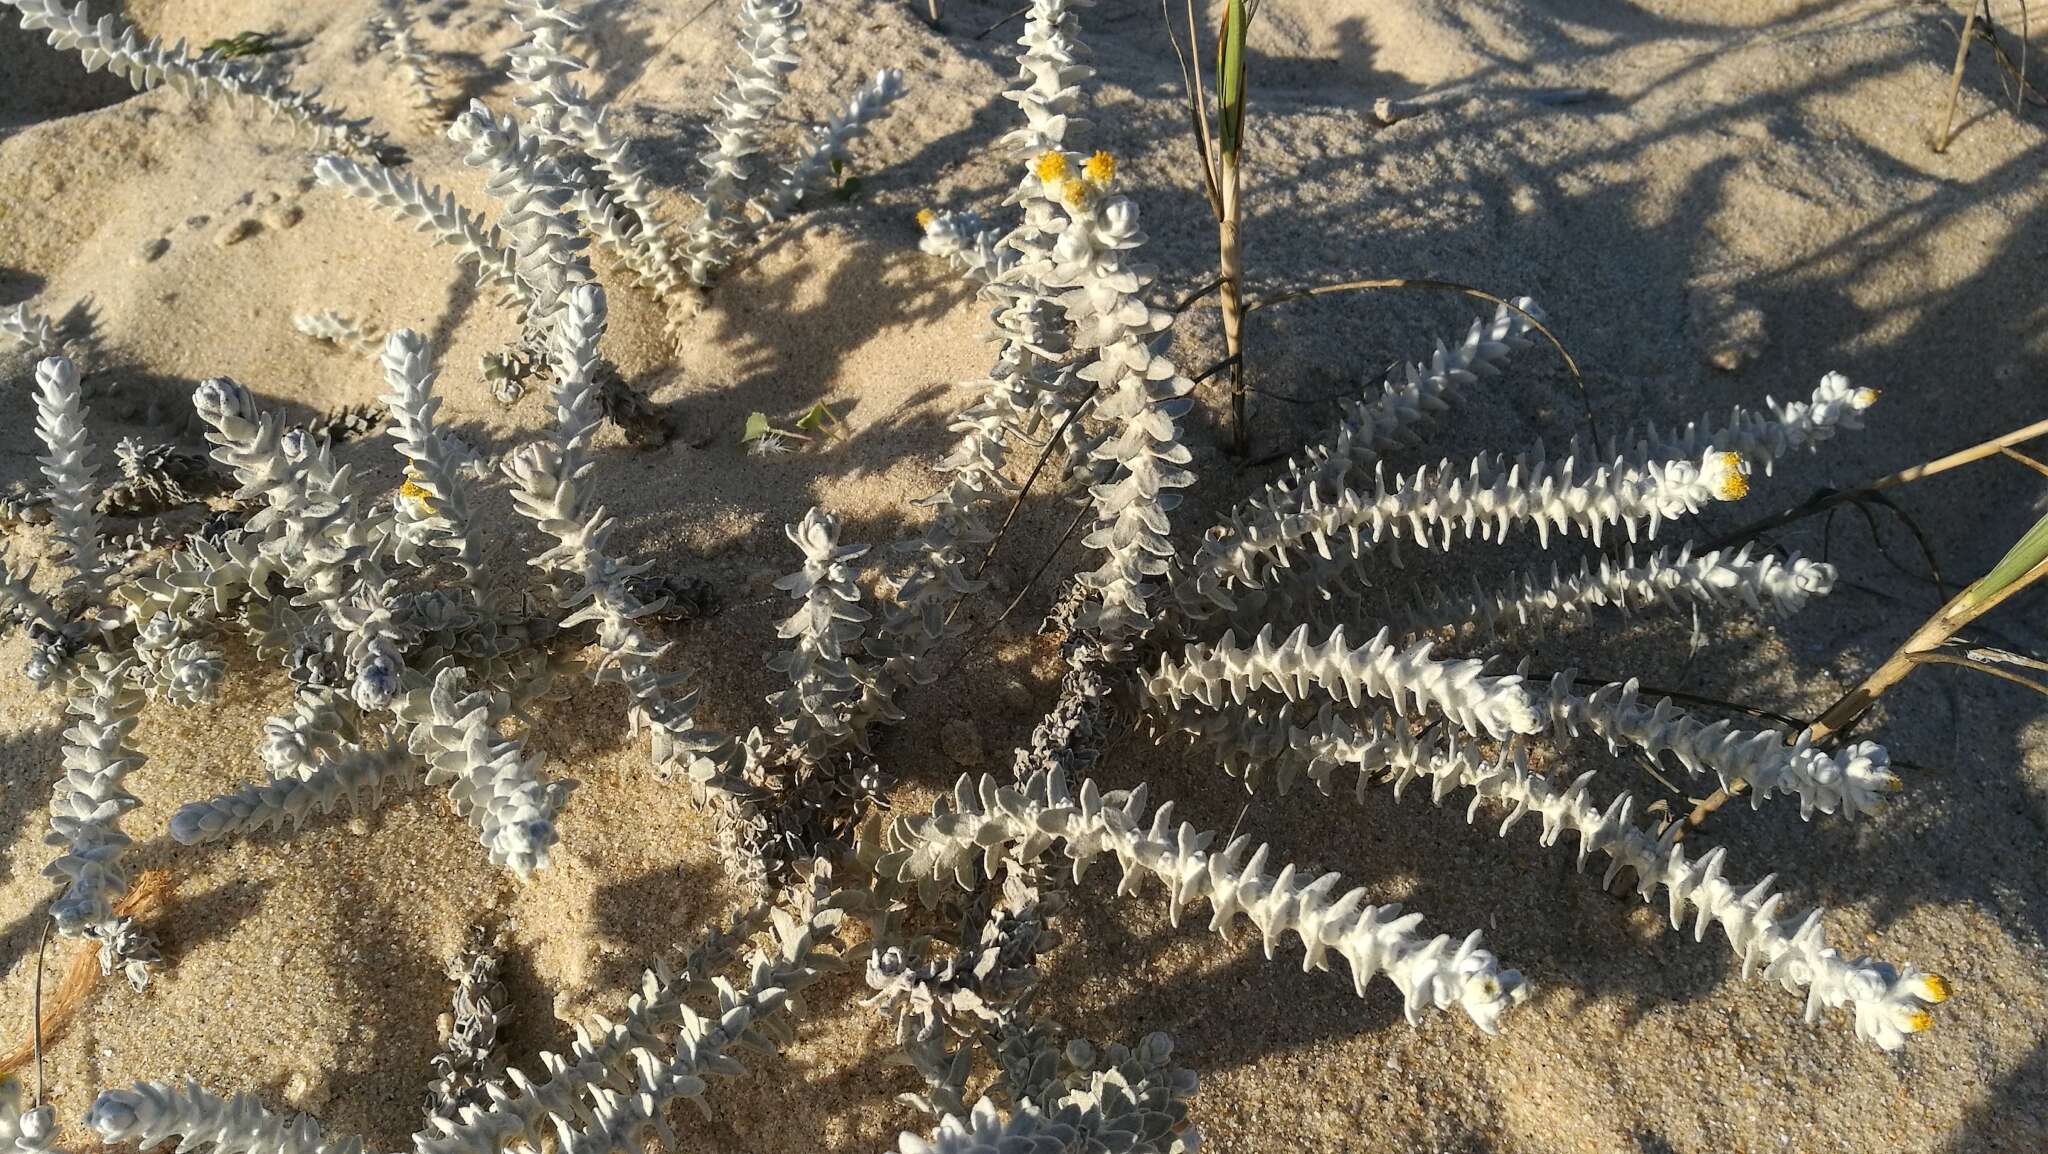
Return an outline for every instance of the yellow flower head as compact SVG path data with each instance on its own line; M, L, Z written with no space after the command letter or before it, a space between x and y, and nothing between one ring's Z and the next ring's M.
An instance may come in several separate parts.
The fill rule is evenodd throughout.
M412 473L408 471L399 491L400 497L409 501L417 502L422 509L428 513L434 512L431 502L432 492L419 484Z
M1085 208L1091 196L1090 186L1082 181L1067 181L1062 191L1061 198L1070 209L1078 211Z
M1924 1009L1918 1009L1908 1014L1902 1024L1902 1028L1909 1032L1922 1032L1931 1028L1935 1022L1931 1013Z
M1064 180L1067 175L1068 165L1066 155L1054 149L1041 154L1035 161L1034 170L1039 179L1047 185Z
M932 209L927 207L917 211L916 220L920 227L928 229L937 217L937 213Z
M1724 452L1710 458L1706 479L1717 499L1724 501L1740 500L1749 493L1748 464L1740 453Z
M1858 410L1866 409L1874 405L1881 396L1881 390L1867 387L1862 387L1855 390L1851 397L1851 405Z
M1918 998L1931 1004L1941 1004L1951 997L1951 987L1942 975L1935 973L1917 975L1906 984L1908 991Z
M1084 165L1083 175L1091 183L1099 187L1107 187L1114 178L1116 171L1116 161L1113 155L1106 151L1096 151Z

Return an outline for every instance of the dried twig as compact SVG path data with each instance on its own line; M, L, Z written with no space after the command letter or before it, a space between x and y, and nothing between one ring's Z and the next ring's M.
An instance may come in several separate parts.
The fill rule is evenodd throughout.
M2048 688L1984 662L1951 657L1938 652L1963 628L2048 574L2048 558L2043 558L2015 576L2005 574L2005 563L1957 595L1919 626L1881 665L1806 728L1806 735L1816 744L1839 743L1867 713L1879 698L1922 664L1957 664L2048 692ZM1738 791L1724 788L1698 803L1686 819L1687 828L1697 828ZM2027 546L2048 524L2046 519L2015 548L2014 553Z
M1951 140L1954 112L1958 99L1969 48L1978 17L1980 5L1974 4L1968 14L1960 36L1941 128L1934 143L1934 152L1944 153Z

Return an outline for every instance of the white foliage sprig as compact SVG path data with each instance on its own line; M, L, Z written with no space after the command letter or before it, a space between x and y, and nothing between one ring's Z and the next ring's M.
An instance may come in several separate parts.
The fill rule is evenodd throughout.
M1072 348L1056 275L1055 245L1069 225L1059 183L1040 171L1052 156L1065 168L1068 130L1087 124L1074 113L1083 105L1081 85L1095 70L1075 61L1085 50L1079 43L1073 0L1038 0L1032 4L1022 32L1016 86L1003 94L1023 111L1027 123L998 140L1022 169L1011 197L1021 211L1018 223L998 239L977 236L961 264L970 274L987 276L979 295L989 307L999 343L985 394L989 408L1001 413L1009 440L1022 441L1038 428L1062 430L1056 479L1082 497L1104 475L1091 459L1101 439L1079 419L1095 393L1068 362Z
M899 691L930 676L919 664L950 633L946 621L959 598L982 587L966 566L970 551L994 539L987 518L995 501L1015 489L1004 473L1011 444L1026 443L1036 428L1062 429L1060 478L1085 482L1091 475L1088 457L1097 442L1073 416L1089 392L1065 362L1072 348L1052 277L1054 243L1063 225L1057 197L1037 175L1035 157L1060 145L1079 96L1078 83L1093 71L1071 63L1077 51L1067 0L1034 3L1023 36L1019 88L1009 94L1041 129L1026 140L1005 140L1027 162L1015 195L1024 212L1020 225L1000 237L971 214L922 212L923 250L953 261L979 283L978 295L988 307L998 347L989 377L968 383L976 398L949 426L960 437L939 466L947 485L921 502L934 510L923 534L897 546L915 559L895 578L871 647L882 660L877 688L861 706L862 714L893 721Z
M1433 645L1426 641L1398 650L1386 628L1360 646L1350 646L1340 625L1319 641L1311 641L1308 626L1302 626L1277 643L1270 628L1261 631L1250 647L1240 647L1229 630L1215 644L1187 646L1178 662L1168 656L1142 681L1143 692L1175 709L1188 699L1212 708L1243 703L1250 692L1275 692L1289 701L1301 701L1318 688L1331 699L1357 708L1367 694L1418 713L1438 710L1468 734L1496 738L1541 732L1546 724L1537 700L1519 675L1488 676L1481 661L1470 659L1443 661L1431 657Z
M613 251L662 299L668 299L681 283L676 254L654 204L652 185L607 124L607 109L594 107L576 78L586 66L570 49L567 38L584 28L580 15L560 0L515 0L509 8L526 39L512 51L510 74L521 87L518 103L527 110L534 128L560 163L578 166L580 176L601 182L601 187L581 190L578 201L592 235Z
M1878 401L1880 394L1876 389L1854 386L1843 373L1829 372L1806 398L1781 403L1766 397L1760 411L1735 405L1725 422L1700 420L1668 435L1660 435L1653 426L1643 438L1666 455L1685 456L1710 446L1738 453L1768 476L1776 462L1802 447L1812 451L1841 432L1862 429L1862 414Z
M948 616L961 597L985 586L969 571L970 552L994 540L987 519L997 498L1015 490L1004 474L1007 408L992 396L988 395L954 419L950 429L960 435L952 451L935 466L947 477L945 486L919 503L932 509L931 519L918 537L897 544L896 550L915 558L890 584L867 652L877 663L854 710L854 726L860 730L875 722L894 722L904 717L897 696L910 686L927 683L935 674L923 665L936 646L958 629L948 625Z
M517 255L505 244L501 230L458 204L451 192L426 183L409 172L335 156L321 156L314 163L315 177L323 184L374 203L411 222L419 232L430 233L436 242L460 249L458 260L473 262L479 287L494 289L510 299L525 300L525 285L519 280Z
M40 628L55 633L62 629L64 621L48 598L37 592L30 586L36 567L31 561L18 573L7 565L4 555L0 555L0 624L19 624Z
M867 133L869 125L888 115L891 106L903 93L903 77L900 69L886 68L877 71L869 82L856 91L841 110L813 129L806 151L793 163L784 167L783 174L769 190L754 200L754 209L772 222L788 214L807 193L821 186L849 159L851 143Z
M801 0L740 0L738 40L746 62L730 70L730 86L716 99L721 113L710 129L713 147L698 158L707 175L697 194L701 212L689 229L685 247L687 275L700 288L708 285L752 233L745 207L761 178L757 162L748 159L760 151L764 125L786 96L786 77L800 63L794 47L807 35L799 20Z
M402 745L370 749L350 748L307 770L303 776L294 774L245 785L211 799L188 803L174 812L168 828L172 839L183 845L197 845L238 838L286 826L294 832L311 816L330 814L344 805L352 816L369 812L381 806L386 790L400 784L413 771Z
M942 1115L930 1138L905 1132L899 1135L897 1154L1008 1154L1025 1151L1112 1150L1134 1154L1190 1154L1202 1148L1201 1133L1189 1123L1187 1102L1199 1084L1194 1072L1172 1064L1172 1042L1164 1033L1153 1033L1133 1048L1112 1045L1100 1051L1079 1040L1060 1054L1043 1053L1031 1064L1025 1094L1014 1094L1007 1119L989 1096Z
M330 309L304 314L295 314L292 318L293 329L310 339L327 344L348 352L374 354L380 345L377 340L379 326L373 322L361 320L339 311Z
M480 101L474 101L449 129L449 138L468 147L464 162L487 172L486 190L502 207L499 226L515 257L528 327L540 333L549 332L569 290L592 281L583 234L576 226L573 206L577 192L560 168L546 154L541 140L512 117L499 117Z
M1028 158L1065 146L1067 130L1087 124L1075 114L1083 103L1082 83L1094 76L1096 70L1077 61L1084 50L1078 42L1078 22L1072 10L1089 0L1032 0L1019 42L1023 50L1019 62L1017 87L1004 91L1004 97L1017 105L1026 122L997 141L1015 157Z
M1285 471L1239 508L1270 510L1298 508L1307 492L1337 493L1377 462L1382 454L1415 443L1419 431L1458 400L1460 393L1483 377L1497 375L1511 352L1528 347L1533 321L1541 321L1544 312L1530 298L1523 298L1499 307L1489 321L1474 320L1464 339L1452 348L1439 342L1427 362L1404 362L1359 398L1346 401L1332 435L1288 461Z
M193 613L209 613L219 617L229 614L255 590L266 587L271 574L284 572L281 558L263 551L260 537L236 534L217 542L195 534L182 547L114 590L111 599L131 621L147 621L163 614L179 620Z
M1282 572L1304 558L1311 564L1358 557L1387 538L1406 538L1422 546L1447 548L1457 535L1501 542L1513 526L1530 524L1546 547L1553 532L1585 537L1597 546L1610 529L1619 526L1630 542L1655 538L1665 522L1694 514L1712 502L1738 500L1748 492L1747 465L1738 454L1711 448L1696 456L1664 457L1641 451L1591 465L1574 456L1557 463L1534 453L1511 459L1488 453L1461 468L1448 461L1389 479L1378 469L1371 490L1345 490L1329 500L1312 491L1301 511L1280 516L1239 517L1205 551L1205 558L1224 584L1239 583L1257 588L1285 578Z
M138 676L148 694L185 706L215 701L225 670L225 653L216 643L192 636L192 622L187 618L160 613L139 623L134 640L134 654L138 663Z
M385 343L381 363L389 392L381 398L391 414L390 432L401 455L409 461L407 483L417 494L401 489L400 503L408 508L416 501L421 524L449 551L467 583L477 580L482 558L472 531L465 483L460 474L460 457L435 419L442 402L433 392L437 375L426 340L407 328L392 334Z
M64 560L71 571L64 586L67 593L86 602L98 601L109 564L102 554L97 509L98 494L77 369L67 357L50 357L37 364L36 429L46 451L38 460L48 484L48 503L53 529L64 550Z
M560 606L575 610L559 624L564 628L594 622L601 659L589 669L593 678L617 679L629 691L631 726L650 729L652 765L664 775L680 763L692 784L737 823L751 822L752 787L743 780L744 754L726 735L698 727L694 719L695 693L671 694L681 675L660 673L652 663L668 648L653 641L638 621L661 606L640 602L629 583L649 566L622 562L606 548L614 520L592 501L590 444L601 416L594 377L598 343L606 322L606 298L601 286L592 284L571 292L556 331L552 359L558 368L553 397L557 416L551 437L509 454L503 465L517 511L554 539L557 544L528 562L563 579L557 594Z
M414 1154L495 1154L508 1149L532 1148L551 1136L562 1154L633 1154L652 1136L673 1150L677 1139L665 1120L668 1105L683 1097L699 1104L710 1075L733 1077L746 1071L733 1050L771 1052L787 1034L782 1020L800 1011L799 992L844 964L823 949L839 933L845 896L819 891L828 877L801 898L794 913L774 911L774 949L755 956L744 984L704 980L758 918L743 915L734 933L713 939L679 975L649 974L621 1022L599 1021L580 1029L569 1054L542 1053L547 1080L538 1081L513 1068L505 1077L514 1092L465 1111L459 1120L433 1119L430 1129L415 1136ZM683 999L705 993L716 995L714 1012L701 1015Z
M1689 606L1708 609L1745 608L1786 615L1800 611L1811 597L1828 595L1837 577L1834 566L1797 555L1756 554L1748 544L1735 551L1713 550L1695 555L1689 543L1676 550L1662 549L1639 562L1632 556L1584 561L1576 572L1560 573L1554 565L1547 577L1529 572L1512 581L1508 592L1487 592L1475 582L1469 594L1440 594L1407 614L1404 632L1453 627L1495 637L1518 631L1538 632L1609 607L1627 615Z
M1179 418L1190 409L1193 384L1167 358L1152 351L1153 338L1171 325L1171 314L1147 306L1141 295L1152 278L1149 270L1135 262L1133 253L1144 241L1136 203L1113 193L1115 161L1105 152L1082 161L1049 151L1035 165L1036 174L1069 214L1053 248L1047 285L1060 290L1064 315L1075 331L1074 346L1094 356L1076 375L1099 391L1095 415L1109 430L1092 454L1102 479L1090 490L1096 516L1082 545L1103 551L1101 565L1075 579L1095 597L1082 619L1106 644L1115 645L1144 634L1153 623L1150 600L1176 551L1170 538L1170 515L1180 502L1179 490L1192 484L1191 453L1180 441Z
M137 1082L130 1088L103 1091L93 1102L84 1122L105 1143L134 1143L146 1151L177 1139L181 1149L206 1144L217 1154L362 1154L363 1144L359 1137L329 1138L315 1120L302 1114L280 1115L267 1110L250 1094L238 1094L229 1100L206 1090L193 1080L180 1085L156 1082Z
M0 313L0 336L6 336L19 345L27 360L34 363L59 354L62 346L56 327L47 317L32 309L29 303L21 302L12 312Z
M1305 945L1304 970L1326 969L1332 952L1349 962L1356 992L1362 996L1370 979L1383 973L1403 994L1404 1012L1413 1023L1423 1009L1459 1006L1484 1032L1494 1032L1504 1011L1528 997L1528 988L1517 971L1501 969L1474 932L1457 945L1444 935L1426 941L1415 934L1421 915L1400 913L1399 905L1367 905L1363 888L1337 894L1339 875L1329 872L1304 883L1291 863L1274 876L1266 874L1267 846L1251 851L1251 838L1239 836L1217 855L1207 852L1215 834L1173 823L1171 802L1149 817L1146 787L1102 794L1090 779L1071 797L1057 775L1036 775L1018 784L960 778L950 798L942 798L930 815L899 817L890 828L893 851L883 857L876 869L901 881L934 882L950 877L971 886L978 872L995 877L1006 859L1029 865L1060 845L1078 883L1090 861L1107 851L1124 871L1118 892L1131 893L1146 876L1158 877L1168 891L1173 922L1190 903L1207 900L1213 907L1210 929L1223 933L1242 913L1259 928L1269 960L1283 934L1294 933Z
M194 394L194 408L206 425L215 460L230 470L240 485L235 497L242 501L262 501L265 506L250 517L246 525L271 566L281 571L298 591L297 602L336 608L358 580L357 567L380 543L380 534L358 504L348 472L334 465L329 447L299 430L286 430L272 413L260 411L250 391L227 377L203 381Z
M1543 314L1532 299L1522 298L1497 310L1490 322L1474 321L1463 341L1450 349L1439 343L1428 362L1405 362L1357 399L1348 401L1328 438L1289 459L1283 472L1224 518L1229 525L1266 522L1300 512L1313 495L1335 497L1378 462L1382 453L1413 443L1419 429L1454 402L1461 391L1482 377L1496 375L1511 352L1529 345L1530 320ZM1235 533L1228 532L1209 537L1174 586L1179 609L1198 619L1236 602L1220 587Z
M941 211L927 208L919 212L917 219L922 233L919 243L920 251L947 261L955 267L979 290L1002 272L1007 260L1013 259L998 248L999 234L988 227L979 215L970 211Z
M1703 940L1708 927L1718 925L1741 963L1745 979L1757 972L1806 999L1806 1021L1816 1021L1822 1009L1848 1008L1858 1036L1886 1050L1898 1049L1909 1035L1933 1025L1925 1006L1945 1001L1949 990L1941 977L1863 957L1847 958L1829 945L1822 911L1780 918L1785 895L1773 892L1775 876L1744 889L1721 877L1726 847L1715 847L1691 862L1677 838L1683 823L1672 823L1660 838L1633 824L1634 800L1624 792L1603 810L1587 799L1593 773L1584 773L1562 790L1549 779L1529 771L1519 758L1490 762L1480 758L1468 743L1452 740L1437 755L1401 768L1393 782L1396 790L1418 777L1429 777L1436 802L1455 787L1474 790L1473 813L1482 797L1511 807L1499 830L1502 835L1530 813L1540 818L1542 845L1553 846L1567 829L1578 835L1578 865L1597 849L1611 860L1602 883L1608 886L1624 868L1635 871L1638 893L1647 902L1663 889L1674 929L1691 910L1695 940Z
M791 642L789 649L771 659L770 667L788 676L792 686L770 697L780 718L779 727L791 745L815 762L836 745L850 740L865 744L865 734L854 728L853 705L876 678L859 656L863 624L872 616L861 604L860 590L846 564L866 554L866 547L838 545L838 519L813 507L799 523L786 526L786 537L803 552L804 566L774 583L801 604L778 625L778 636Z
M652 660L662 651L637 623L651 608L640 603L627 583L648 565L621 563L606 546L615 521L592 500L590 443L601 419L595 376L598 343L606 326L606 296L598 285L581 285L570 295L556 332L551 356L558 368L553 393L556 415L551 439L531 443L508 457L504 465L517 509L557 543L528 562L573 582L562 589L561 605L575 610L561 622L566 629L587 622L596 624L603 665Z
M94 20L84 0L67 10L59 0L0 0L19 11L23 30L44 32L52 48L79 52L88 71L106 71L123 79L140 92L166 85L182 94L220 101L247 100L310 134L317 148L339 149L378 159L388 151L382 136L369 130L367 119L352 119L319 101L317 91L301 91L284 84L262 66L209 53L195 57L187 53L182 40L167 45L158 37L142 38L135 28L109 13Z
M1569 738L1584 728L1606 740L1611 748L1631 744L1654 759L1668 753L1689 773L1713 772L1724 789L1748 788L1754 808L1776 794L1797 794L1803 819L1817 811L1851 818L1880 810L1883 797L1904 787L1890 770L1887 750L1868 741L1850 742L1833 751L1815 746L1807 729L1795 733L1776 728L1741 730L1724 718L1708 723L1666 697L1647 707L1641 700L1638 682L1610 683L1584 696L1575 691L1571 673L1557 673L1541 706L1554 733Z
M625 1090L640 1053L661 1053L665 1036L696 1014L689 1001L718 995L720 974L738 958L747 940L769 922L773 907L762 901L745 908L712 932L676 968L661 960L643 973L640 986L615 1017L595 1016L575 1028L569 1047L560 1053L544 1052L538 1062L547 1077L535 1080L516 1069L507 1070L503 1081L514 1089L510 1095L494 1096L466 1119L458 1112L454 1129L438 1128L419 1137L420 1154L454 1154L541 1141L549 1131L550 1118L576 1116L577 1103L595 1087Z
M556 817L577 783L574 779L542 780L545 754L527 752L521 740L503 738L496 725L510 710L502 695L466 691L467 672L451 665L438 671L430 688L415 689L396 705L399 718L409 725L408 748L427 762L426 785L446 785L456 810L471 821L492 861L523 877L547 865L550 850L557 840Z
M1623 869L1634 869L1641 898L1649 902L1663 889L1674 929L1691 910L1696 940L1717 923L1742 962L1745 979L1761 966L1764 976L1807 998L1806 1021L1814 1021L1822 1008L1850 1007L1857 1035L1886 1049L1898 1048L1907 1036L1933 1024L1924 1007L1947 999L1947 985L1940 977L1866 958L1846 959L1828 945L1820 912L1782 920L1776 913L1785 895L1772 893L1774 876L1745 891L1721 878L1722 847L1690 862L1678 838L1683 822L1673 822L1659 837L1634 823L1638 808L1626 792L1601 809L1588 799L1594 772L1583 773L1566 785L1530 771L1520 742L1502 756L1487 757L1469 737L1422 725L1382 708L1358 724L1329 706L1303 725L1281 715L1183 711L1176 717L1179 727L1223 752L1226 766L1256 787L1263 769L1275 770L1281 791L1302 773L1326 796L1338 793L1337 772L1355 772L1354 796L1362 803L1373 782L1391 782L1397 799L1408 784L1426 778L1431 801L1441 806L1457 790L1470 789L1466 821L1476 821L1483 802L1508 808L1498 833L1502 836L1532 813L1541 822L1541 845L1553 847L1566 830L1578 835L1578 867L1596 850L1611 859L1601 885L1608 887Z
M53 794L48 843L63 850L43 871L64 881L65 891L51 903L51 915L61 935L110 939L116 927L115 903L129 889L130 875L122 860L132 840L118 827L121 817L140 802L124 788L124 780L145 762L130 740L144 697L129 677L132 661L101 653L77 669L66 708L75 720L63 733L63 773Z
M54 1109L47 1104L24 1110L20 1082L10 1078L0 1082L0 1154L62 1154L55 1143L56 1127Z

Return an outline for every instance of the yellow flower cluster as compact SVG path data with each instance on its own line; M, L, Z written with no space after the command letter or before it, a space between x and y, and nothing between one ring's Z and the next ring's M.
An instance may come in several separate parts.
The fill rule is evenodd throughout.
M1740 500L1748 494L1750 486L1747 474L1747 465L1741 454L1733 452L1719 454L1723 470L1715 494L1720 500L1729 501Z
M429 514L434 512L430 499L433 493L419 484L414 475L408 471L398 493L401 498L418 504L423 511Z
M1097 194L1107 191L1116 175L1116 161L1113 155L1105 151L1097 151L1083 163L1079 180L1070 178L1071 165L1066 154L1058 151L1048 151L1035 158L1033 171L1044 186L1048 195L1055 197L1074 210L1084 209Z

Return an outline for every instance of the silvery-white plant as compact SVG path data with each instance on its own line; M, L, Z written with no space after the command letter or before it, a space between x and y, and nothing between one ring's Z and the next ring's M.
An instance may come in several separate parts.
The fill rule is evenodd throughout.
M1246 786L1401 791L1426 778L1431 800L1501 814L1501 835L1533 814L1544 846L1574 833L1580 865L1595 852L1699 936L1718 927L1744 968L1803 997L1808 1020L1843 1009L1858 1037L1889 1050L1927 1026L1948 988L1939 976L1838 950L1818 912L1792 916L1773 880L1738 885L1720 848L1692 857L1674 832L1643 823L1629 794L1595 800L1591 772L1538 773L1534 750L1581 734L1750 792L1755 805L1796 794L1803 815L1853 820L1900 786L1877 744L1827 748L1794 731L1711 720L1624 683L1591 688L1435 646L1489 646L1522 630L1608 611L1796 609L1832 587L1833 570L1810 561L1684 549L1527 578L1464 602L1420 597L1382 621L1304 624L1301 604L1350 605L1346 585L1393 545L1442 550L1468 538L1647 539L1710 504L1739 498L1778 458L1856 428L1876 395L1830 374L1809 397L1555 461L1534 452L1389 473L1384 462L1526 344L1534 304L1520 301L1363 392L1324 440L1199 535L1177 500L1196 486L1181 429L1191 385L1160 349L1170 317L1147 303L1137 205L1119 189L1114 158L1071 148L1082 97L1076 0L1034 0L1015 89L1018 225L999 235L965 213L930 215L924 244L967 274L995 323L995 366L970 388L924 529L879 559L884 578L864 588L836 517L813 509L787 530L797 552L771 729L736 739L703 725L683 676L663 669L663 585L615 549L596 483L607 296L572 244L585 185L549 153L576 115L566 94L530 126L474 108L458 129L508 205L502 235L390 181L378 185L543 308L553 424L499 461L495 476L532 532L487 538L473 518L468 454L438 423L432 351L416 333L394 332L379 361L404 483L382 494L336 463L325 437L283 424L233 381L207 381L195 398L216 458L238 484L232 521L134 566L103 560L75 372L46 361L38 401L54 534L70 574L54 596L0 573L13 615L48 637L41 680L64 685L75 716L53 815L60 930L115 942L130 929L108 920L122 888L132 731L144 700L192 701L218 666L172 656L235 627L302 688L256 743L265 779L177 811L170 833L195 846L376 804L414 783L442 784L494 859L522 876L545 866L573 781L554 779L506 724L565 668L622 688L655 770L712 807L726 859L754 896L677 968L657 964L618 1014L593 1020L533 1075L511 1068L429 1111L413 1154L498 1154L550 1141L571 1154L629 1154L650 1139L674 1147L667 1107L743 1070L738 1051L774 1049L842 971L857 968L922 1086L901 1099L931 1121L897 1140L898 1152L1195 1151L1187 1104L1197 1082L1156 1034L1129 1047L1056 1042L1036 1003L1038 958L1059 946L1058 912L1096 860L1115 859L1119 896L1158 888L1174 918L1205 904L1215 933L1251 921L1269 958L1298 942L1305 969L1345 964L1361 998L1397 992L1408 1020L1455 1008L1486 1033L1509 1027L1534 986L1471 934L1430 934L1421 917L1253 843L1180 824L1145 784L1108 788L1110 731L1132 719L1191 739ZM1004 773L962 779L928 809L881 820L890 727L904 725L946 646L1024 449L1044 444L1090 531L1058 615L1068 663L1058 699ZM361 1142L192 1083L146 1082L101 1094L85 1121L102 1142L209 1143L229 1152L360 1151ZM793 3L753 3L747 99L765 102L793 42ZM512 547L544 578L538 593L479 579L486 553ZM106 946L107 964L144 964L146 948ZM552 66L538 55L521 66L542 95ZM992 1068L970 1104L978 1049Z
M44 33L51 47L78 53L88 71L106 71L123 79L139 92L164 86L201 100L249 103L309 134L318 148L342 150L374 159L390 155L384 137L370 130L366 119L355 119L319 101L317 91L299 91L284 83L259 64L209 51L192 56L182 40L167 45L158 37L143 38L135 28L109 12L95 20L85 0L68 9L59 0L0 0L17 11L23 30Z
M764 226L788 215L847 161L851 144L888 111L903 89L900 70L883 68L824 123L813 128L797 158L776 173L766 168L767 118L783 102L786 75L800 63L795 47L804 39L800 0L743 0L738 10L739 44L745 59L717 100L718 114L709 129L712 147L698 159L707 176L692 192L698 213L679 237L659 207L656 191L626 142L611 128L608 108L594 103L578 79L587 69L569 41L584 28L580 5L558 0L508 0L508 8L524 39L510 53L509 73L517 88L517 115L499 116L477 101L448 127L450 137L468 148L467 163L483 168L504 211L496 226L487 226L442 189L374 164L334 155L317 159L314 173L322 183L379 204L459 251L475 267L479 286L517 304L527 332L526 347L499 358L490 374L507 400L522 394L524 381L537 375L563 291L591 279L584 241L594 241L669 309L672 330L693 310L704 292Z
M40 1105L24 1110L20 1083L10 1080L0 1081L0 1150L13 1154L47 1154L57 1149L54 1143L56 1128L55 1112L50 1106Z
M378 336L379 328L375 323L358 319L340 311L331 309L292 316L292 323L295 330L305 337L349 352L374 354L379 346Z
M1881 747L1866 742L1824 751L1793 731L1704 720L1671 702L1643 703L1632 684L1580 691L1569 674L1541 686L1474 660L1435 657L1430 631L1462 621L1478 626L1480 645L1503 633L1609 609L1763 607L1792 612L1833 585L1831 568L1805 560L1682 551L1515 583L1508 592L1418 605L1360 633L1298 623L1396 540L1434 550L1474 536L1499 541L1518 526L1550 538L1645 540L1712 503L1737 499L1779 458L1856 428L1876 394L1831 373L1806 399L1617 439L1613 450L1551 459L1538 452L1391 473L1382 462L1527 341L1533 302L1517 302L1425 361L1405 366L1349 404L1330 433L1188 547L1171 538L1174 490L1188 484L1176 428L1178 375L1142 339L1158 322L1129 295L1144 279L1123 273L1123 254L1138 241L1135 209L1114 192L1114 160L1072 150L1074 51L1070 4L1047 0L1032 7L1020 102L1028 123L1015 137L1033 151L1017 188L1026 226L998 240L964 214L928 214L924 247L959 266L997 310L1054 299L1074 348L1100 347L1073 375L1096 386L1080 398L1101 440L1075 439L1098 468L1086 477L1104 564L1076 578L1088 595L1074 621L1061 703L1019 757L1016 796L990 782L959 792L943 822L949 837L968 837L992 868L1001 836L980 815L1030 814L1038 792L1081 788L1062 777L1095 757L1074 742L1100 742L1105 687L1158 730L1186 732L1255 785L1258 776L1334 789L1336 767L1355 767L1359 786L1429 777L1438 802L1460 787L1509 809L1503 832L1530 811L1543 815L1546 845L1567 828L1635 873L1645 899L1665 890L1675 919L1692 908L1700 931L1719 923L1740 958L1807 999L1807 1013L1848 1008L1857 1034L1889 1050L1931 1021L1924 1008L1946 997L1939 977L1832 950L1818 915L1784 917L1771 884L1739 889L1723 879L1719 850L1690 862L1675 832L1636 828L1626 794L1598 809L1582 777L1569 790L1526 770L1532 742L1587 732L1698 774L1753 787L1753 803L1796 793L1803 812L1856 817L1899 786ZM1037 394L1071 407L1073 390L1049 381ZM1488 972L1506 1005L1527 988ZM1274 890L1286 910L1301 908L1291 879ZM1033 817L1033 839L1056 837L1054 825ZM1239 889L1249 907L1264 891Z
M10 343L18 347L30 362L37 362L61 352L61 345L55 327L47 317L33 310L29 303L23 301L12 312L0 313L0 335L8 338Z

